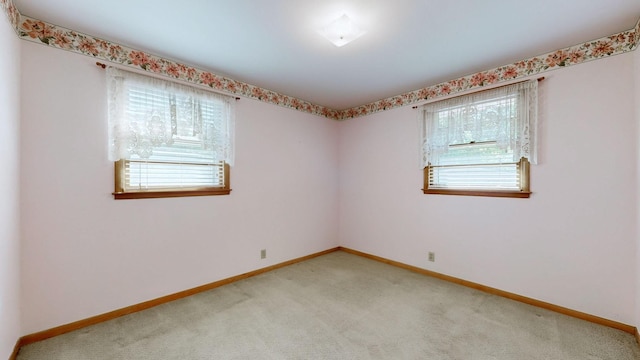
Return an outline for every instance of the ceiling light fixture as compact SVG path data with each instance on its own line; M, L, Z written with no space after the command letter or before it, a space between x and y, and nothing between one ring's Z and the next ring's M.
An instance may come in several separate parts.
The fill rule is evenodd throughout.
M365 34L366 32L355 25L347 15L343 14L342 16L333 21L325 27L318 30L321 35L338 47L343 46L352 41Z

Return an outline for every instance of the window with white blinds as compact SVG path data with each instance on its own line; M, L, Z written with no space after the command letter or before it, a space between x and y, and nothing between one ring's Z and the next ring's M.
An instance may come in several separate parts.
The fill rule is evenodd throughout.
M535 134L537 111L537 81L533 80L424 105L421 109L421 125L422 165L424 169L424 192L434 194L479 195L490 196L529 197L529 160L535 161Z
M114 197L121 198L156 197L229 194L229 167L232 163L233 147L233 108L235 99L194 88L116 69L108 68L109 106L110 155L116 163L116 183Z

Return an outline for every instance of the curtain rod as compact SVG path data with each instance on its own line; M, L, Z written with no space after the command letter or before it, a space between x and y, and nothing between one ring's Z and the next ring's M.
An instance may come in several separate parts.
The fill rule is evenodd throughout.
M97 66L103 68L101 69L106 69L107 65L103 63L97 62L96 63ZM235 100L239 100L242 98L238 97L235 97ZM215 92L214 90L213 92ZM225 93L224 95L226 95Z
M470 92L468 93L450 97L445 100L447 100L456 98L464 96L471 94L480 93L482 92L494 90L500 88L517 84L523 83L532 80L522 80L524 81L520 81L494 87ZM540 77L536 79L539 82L543 81L546 77ZM417 105L411 108L416 109L420 106Z

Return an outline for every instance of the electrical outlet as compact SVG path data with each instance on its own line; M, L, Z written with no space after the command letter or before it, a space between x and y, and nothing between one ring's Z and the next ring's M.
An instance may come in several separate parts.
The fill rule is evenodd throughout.
M265 259L266 257L266 249L262 249L260 253L260 257L261 259Z
M433 252L429 252L428 255L428 260L431 262L435 262L435 253Z

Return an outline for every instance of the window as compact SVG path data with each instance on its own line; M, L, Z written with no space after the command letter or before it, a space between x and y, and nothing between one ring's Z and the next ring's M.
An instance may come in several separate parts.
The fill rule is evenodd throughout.
M110 159L115 162L115 190L113 194L116 199L230 194L229 175L233 157L233 127L235 99L206 91L109 67L107 71Z
M421 107L421 122L422 166L424 170L424 194L440 194L515 197L529 197L529 163L535 163L536 144L535 131L537 124L537 80L532 80L427 104Z

